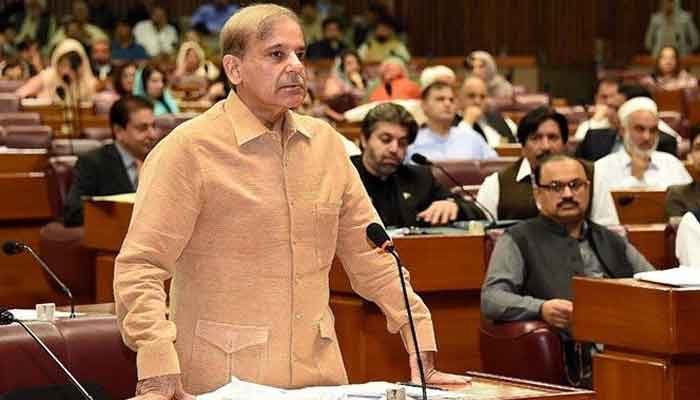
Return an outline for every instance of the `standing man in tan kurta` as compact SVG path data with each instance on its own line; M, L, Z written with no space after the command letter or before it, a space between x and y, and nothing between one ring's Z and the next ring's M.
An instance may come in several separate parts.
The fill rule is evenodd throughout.
M126 344L137 352L138 379L137 394L142 399L183 399L227 385L231 377L286 388L347 383L347 379L334 328L334 319L329 307L329 269L335 253L341 259L355 291L378 304L387 317L389 331L402 333L414 381L419 372L393 258L372 249L365 238L365 227L378 218L336 131L324 122L289 111L301 104L306 93L303 60L306 46L296 14L275 4L246 7L230 18L221 33L224 70L236 89L227 98L200 116L178 127L153 150L144 164L129 231L116 262L114 289L121 330ZM434 369L435 339L429 311L419 297L408 288L427 378L430 383L465 383L467 378L438 372ZM172 277L169 320L166 316L166 295L163 282Z

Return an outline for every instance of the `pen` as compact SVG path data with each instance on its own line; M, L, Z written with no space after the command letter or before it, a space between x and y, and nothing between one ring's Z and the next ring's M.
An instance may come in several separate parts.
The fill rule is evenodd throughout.
M396 384L403 386L415 387L419 388L423 387L419 384L415 384L410 382L399 382ZM426 385L426 387L427 389L444 391L446 389L441 388L441 387Z

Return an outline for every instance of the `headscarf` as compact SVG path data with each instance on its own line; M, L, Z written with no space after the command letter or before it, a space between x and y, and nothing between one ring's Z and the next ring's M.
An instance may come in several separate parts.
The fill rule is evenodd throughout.
M211 81L216 80L219 75L219 70L213 65L207 62L204 51L198 43L193 41L185 41L180 48L176 60L176 65L175 76L182 77L194 76L203 77ZM198 68L196 69L194 73L188 73L185 68L187 54L189 50L194 50L198 56L199 62Z
M55 100L62 101L57 94L57 88L62 87L67 95L71 95L75 90L79 90L79 96L81 101L90 101L95 92L95 88L97 81L91 70L89 59L82 44L75 39L67 38L60 43L54 51L51 57L50 67L41 72L43 86L37 97L52 98ZM63 80L58 71L58 63L62 56L73 51L77 52L82 61L78 73L78 85L71 83L70 88Z
M512 85L505 78L498 74L498 72L495 60L488 52L482 51L473 51L469 56L469 58L479 60L483 62L485 67L486 73L484 80L487 86L487 91L489 96L502 97L508 97L512 96Z

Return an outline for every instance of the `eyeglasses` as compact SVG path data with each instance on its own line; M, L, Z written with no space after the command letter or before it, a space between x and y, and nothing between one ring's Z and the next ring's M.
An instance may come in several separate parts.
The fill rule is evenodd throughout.
M573 193L577 193L590 184L591 183L587 180L574 179L572 181L564 183L565 182L554 181L550 183L546 184L537 184L538 187L547 191L551 193L555 193L559 194L563 193L567 186Z

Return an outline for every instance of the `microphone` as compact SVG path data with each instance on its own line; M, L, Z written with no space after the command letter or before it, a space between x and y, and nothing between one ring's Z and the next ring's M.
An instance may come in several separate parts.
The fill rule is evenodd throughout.
M411 161L419 165L438 168L446 176L453 182L463 196L467 196L477 207L480 210L485 214L489 224L484 228L488 229L497 227L496 219L489 209L482 204L470 193L464 190L463 189L461 184L449 173L445 167L439 164L435 164L423 155L419 153L414 153L411 157Z
M389 97L391 97L393 93L393 90L391 82L386 82L384 85L386 91Z
M619 197L617 203L621 206L627 206L633 203L637 198L636 196L628 195L627 195Z
M70 290L56 275L48 266L34 251L30 246L20 242L10 240L5 242L3 245L3 252L7 255L12 256L27 251L37 262L42 268L52 279L59 286L70 302L70 318L74 318L75 314L74 307L75 309L74 299Z
M380 224L373 222L366 227L366 237L377 247L390 254L395 258L397 265L406 309L417 359L420 375L423 400L427 400L427 390L424 373L422 360L420 354L415 325L412 314L408 298L405 280L402 272L403 268L400 258L391 240L385 230Z
M14 318L13 314L8 310L0 307L0 325L9 325L15 322L19 324L48 355L69 379L72 384L79 391L83 398L90 400L94 399L69 371L38 336L25 324L21 321Z

